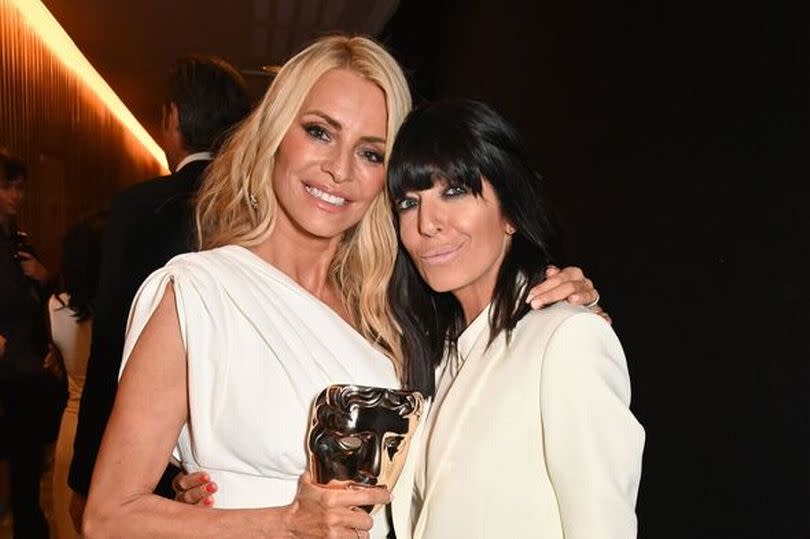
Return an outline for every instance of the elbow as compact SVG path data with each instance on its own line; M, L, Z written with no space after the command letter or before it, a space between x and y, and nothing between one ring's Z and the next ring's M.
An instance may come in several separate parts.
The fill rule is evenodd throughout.
M80 531L82 539L97 539L102 538L106 535L102 532L103 526L102 524L103 520L96 511L91 511L89 506L82 518Z
M118 521L120 523L120 519L117 519L110 507L99 506L91 497L84 512L81 523L81 537L84 539L104 539L113 536L115 533L112 528L114 522ZM118 530L120 533L120 526Z

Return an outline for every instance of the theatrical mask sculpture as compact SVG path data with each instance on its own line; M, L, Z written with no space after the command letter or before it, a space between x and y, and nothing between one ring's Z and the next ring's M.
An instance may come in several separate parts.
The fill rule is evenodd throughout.
M333 479L350 481L363 486L383 486L392 489L403 467L412 436L421 418L425 400L419 392L352 385L331 385L321 392L313 404L310 427L307 442L311 474L316 482L325 484Z

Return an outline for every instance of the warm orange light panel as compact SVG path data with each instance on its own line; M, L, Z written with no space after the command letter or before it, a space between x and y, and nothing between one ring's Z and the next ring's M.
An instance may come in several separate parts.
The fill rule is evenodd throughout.
M14 5L34 32L59 60L92 90L113 115L119 120L157 161L168 172L168 168L164 152L132 114L106 82L93 67L58 22L40 0L11 0L11 4Z

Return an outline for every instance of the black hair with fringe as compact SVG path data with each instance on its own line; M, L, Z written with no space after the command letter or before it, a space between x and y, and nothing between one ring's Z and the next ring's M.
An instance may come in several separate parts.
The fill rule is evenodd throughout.
M504 331L509 335L517 323L531 308L525 302L529 289L544 280L545 270L550 263L557 234L549 215L544 209L540 192L540 176L532 169L522 136L487 104L472 100L449 100L420 106L407 117L396 138L389 162L387 186L396 213L396 203L409 192L429 189L437 182L465 186L477 196L481 196L484 180L488 181L497 196L503 217L517 229L497 275L490 317L490 342ZM451 293L436 293L423 281L400 241L396 263L388 294L395 317L403 332L403 349L405 357L405 385L428 396L434 395L434 371L441 361L446 347L455 354L457 339L467 324L460 303Z

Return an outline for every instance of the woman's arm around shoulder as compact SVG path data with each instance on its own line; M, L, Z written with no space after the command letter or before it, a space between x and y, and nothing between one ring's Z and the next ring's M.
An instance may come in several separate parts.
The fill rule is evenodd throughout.
M645 432L630 410L630 382L624 353L616 335L606 322L594 314L582 312L571 315L560 324L550 339L544 354L541 381L541 409L547 468L556 494L566 539L621 538L636 538L635 504L640 477Z

